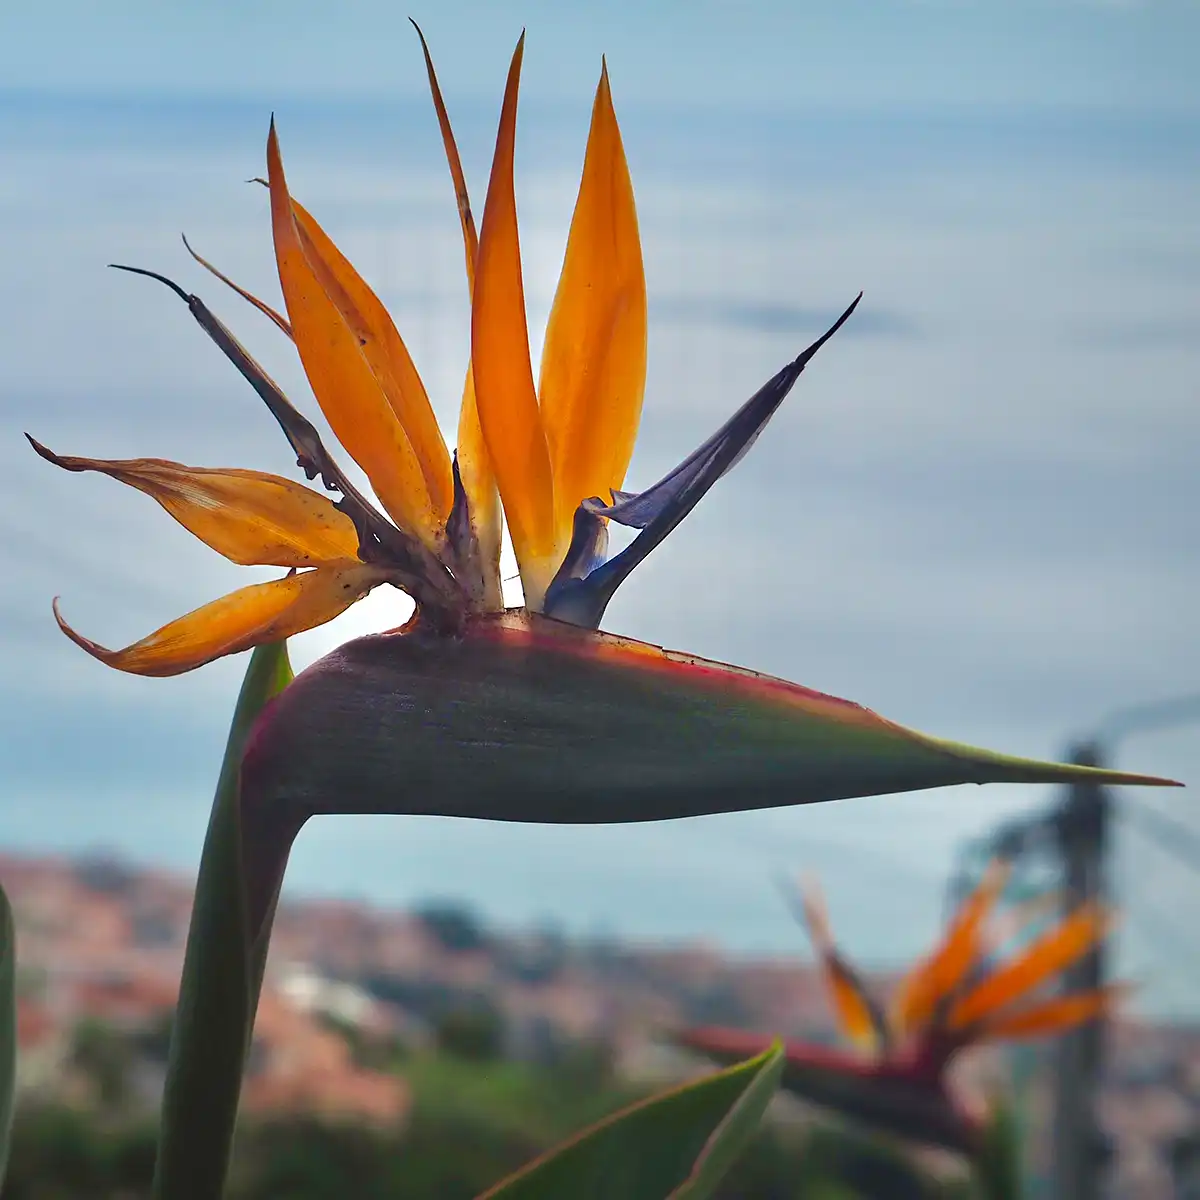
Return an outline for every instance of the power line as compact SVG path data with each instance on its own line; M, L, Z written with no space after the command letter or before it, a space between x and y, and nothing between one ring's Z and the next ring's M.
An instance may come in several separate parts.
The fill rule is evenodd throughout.
M1102 721L1096 728L1093 736L1099 741L1107 744L1134 733L1159 731L1194 723L1200 718L1200 692L1163 701L1137 705L1115 711Z
M1141 926L1142 936L1149 935L1148 942L1158 942L1156 951L1151 957L1158 959L1159 953L1169 960L1182 956L1194 957L1200 945L1195 936L1172 918L1157 904L1149 903L1143 898L1136 907L1130 906L1122 911L1127 912L1131 923Z
M1175 818L1163 813L1143 802L1135 805L1125 801L1121 806L1123 815L1133 822L1133 827L1144 837L1151 841L1161 850L1174 858L1187 869L1200 874L1200 835Z
M1053 808L1037 817L1011 822L980 843L964 847L950 893L962 892L983 850L1017 861L1049 857L1059 859L1065 912L1087 902L1108 902L1108 865L1113 852L1111 822L1115 810L1131 818L1136 830L1192 870L1200 873L1200 833L1149 806L1122 802L1118 810L1110 790L1081 780L1068 787ZM1103 1066L1103 1022L1098 1018L1061 1038L1055 1049L1054 1167L1055 1193L1061 1200L1089 1200L1100 1193L1104 1170L1103 1142L1093 1105ZM1200 693L1116 711L1071 749L1071 762L1094 766L1104 765L1120 738L1195 722L1200 716ZM1108 971L1103 942L1062 974L1067 991L1088 991L1103 985ZM1154 924L1173 941L1179 940L1172 923L1153 912Z

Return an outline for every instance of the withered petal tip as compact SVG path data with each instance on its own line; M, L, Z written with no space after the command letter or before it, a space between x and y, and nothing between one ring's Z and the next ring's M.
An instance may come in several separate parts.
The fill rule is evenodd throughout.
M107 265L112 269L144 276L157 280L171 289L186 303L191 304L191 296L179 285L164 275L150 270L117 263L111 263Z

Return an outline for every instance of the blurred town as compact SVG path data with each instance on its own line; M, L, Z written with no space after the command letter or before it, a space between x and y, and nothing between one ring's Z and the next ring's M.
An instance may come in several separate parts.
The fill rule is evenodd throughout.
M285 903L279 912L244 1092L243 1112L258 1122L340 1120L398 1135L424 1111L506 1101L480 1092L522 1071L553 1071L568 1098L549 1105L564 1122L595 1119L625 1095L706 1068L668 1048L663 1031L691 1023L719 1023L826 1043L834 1036L823 990L798 930L796 960L740 960L704 944L661 946L571 941L552 931L493 931L467 908L441 902L405 912L327 900ZM19 1112L153 1113L161 1093L191 900L187 879L102 858L74 861L0 856L0 872L16 911L19 972ZM1156 1025L1127 1017L1113 1023L1099 1112L1114 1153L1111 1195L1155 1200L1193 1194L1180 1182L1200 1129L1200 1028ZM1047 1174L1050 1069L1044 1052L984 1050L965 1056L956 1082L979 1105L1001 1088L1018 1090L1034 1180ZM778 1121L806 1127L815 1117L790 1101L779 1105ZM931 1155L924 1167L953 1177L953 1165ZM478 1066L456 1074L452 1061Z

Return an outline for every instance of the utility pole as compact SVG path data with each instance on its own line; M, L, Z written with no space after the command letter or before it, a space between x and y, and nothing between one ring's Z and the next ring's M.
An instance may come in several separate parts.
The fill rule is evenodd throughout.
M1106 790L1090 783L1070 786L1056 809L1004 825L985 840L968 847L950 890L951 900L960 901L978 879L980 851L1015 862L1029 857L1044 861L1048 850L1062 865L1063 909L1067 914L1083 903L1108 905L1109 891L1106 875L1114 801ZM1105 1022L1099 1018L1058 1039L1054 1085L1052 1200L1100 1200L1112 1148L1096 1120L1095 1102L1103 1074ZM1196 723L1200 715L1200 692L1150 704L1144 704L1114 712L1095 727L1092 737L1076 745L1068 757L1078 765L1106 766L1118 743L1132 735ZM1103 943L1063 974L1064 992L1086 991L1103 987L1108 973ZM1200 1199L1200 1131L1176 1150L1176 1170Z
M1098 1200L1108 1148L1096 1120L1095 1100L1101 1081L1105 1032L1103 1018L1097 1018L1061 1038L1058 1042L1055 1083L1053 1193L1055 1200ZM1054 821L1064 871L1063 910L1067 913L1087 903L1104 905L1108 898L1106 863L1111 801L1105 789L1095 784L1082 782L1071 785ZM1062 985L1067 992L1089 991L1102 987L1106 976L1105 948L1102 942L1065 972ZM1103 766L1101 748L1095 741L1077 745L1071 757L1078 765Z

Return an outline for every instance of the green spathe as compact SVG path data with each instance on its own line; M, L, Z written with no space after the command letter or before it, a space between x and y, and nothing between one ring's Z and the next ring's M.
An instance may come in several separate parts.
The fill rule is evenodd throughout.
M765 676L512 609L472 621L461 637L434 636L415 630L362 638L344 645L306 670L262 715L251 737L243 769L241 802L252 928L277 891L291 841L309 816L336 813L426 814L536 823L638 822L817 802L970 783L1006 782L1047 783L1083 778L1110 783L1166 783L1152 778L1011 757L927 737L886 720L859 705Z
M852 703L760 675L519 612L476 620L461 639L398 632L349 642L302 673L258 722L243 773L257 790L254 802L287 805L310 815L327 812L421 813L528 822L601 823L657 820L971 783L1005 782L1048 783L1084 778L1111 783L1166 783L1149 777L1021 759L927 737Z

